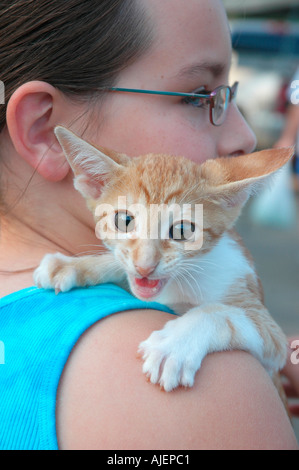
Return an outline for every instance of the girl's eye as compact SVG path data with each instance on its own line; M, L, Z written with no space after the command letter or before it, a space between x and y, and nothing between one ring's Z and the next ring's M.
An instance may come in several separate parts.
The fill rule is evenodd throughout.
M186 241L191 240L195 231L195 224L191 222L183 221L180 222L175 224L170 228L169 235L170 239L172 239L176 241Z
M135 227L135 220L133 216L126 211L120 211L115 214L115 225L117 229L121 232L123 232L127 233L133 231Z
M199 97L187 97L183 100L185 104L190 104L193 106L198 108L202 108L206 106L208 103L208 99ZM197 89L192 93L197 94L208 94L208 93L204 87L202 87Z

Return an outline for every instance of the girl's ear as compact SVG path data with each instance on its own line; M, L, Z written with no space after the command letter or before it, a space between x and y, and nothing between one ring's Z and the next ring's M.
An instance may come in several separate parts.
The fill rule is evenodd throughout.
M7 127L12 142L18 154L43 177L48 180L53 182L63 180L68 173L70 168L64 155L53 134L53 129L58 117L56 114L58 112L60 99L59 92L53 87L47 83L40 81L34 81L26 83L17 89L9 100L7 108Z
M207 191L209 199L228 208L238 206L241 208L252 194L263 188L270 178L288 162L293 157L295 149L291 148L275 149L266 150L238 157L225 157L207 161L201 165L202 173L202 177L207 181Z
M72 169L74 174L74 187L86 198L98 199L101 193L103 185L105 184L122 169L121 163L125 163L127 158L112 151L97 148L79 137L67 129L61 126L57 126L54 131L57 138Z

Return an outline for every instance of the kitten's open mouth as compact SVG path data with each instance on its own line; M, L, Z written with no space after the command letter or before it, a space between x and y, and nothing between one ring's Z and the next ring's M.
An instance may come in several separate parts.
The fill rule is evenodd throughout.
M131 278L131 282L133 293L138 297L144 299L149 299L156 296L160 293L166 282L166 279L150 279L145 277L143 278Z

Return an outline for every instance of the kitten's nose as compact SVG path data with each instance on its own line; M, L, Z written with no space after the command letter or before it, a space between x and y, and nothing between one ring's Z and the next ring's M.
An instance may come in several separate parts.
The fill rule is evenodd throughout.
M156 266L152 266L146 267L135 266L138 273L139 274L143 277L147 277L155 270Z

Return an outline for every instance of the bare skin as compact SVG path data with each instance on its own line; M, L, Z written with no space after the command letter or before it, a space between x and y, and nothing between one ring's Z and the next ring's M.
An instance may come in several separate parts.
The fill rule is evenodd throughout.
M299 405L298 401L299 397L299 336L289 338L289 349L290 347L287 363L283 371L283 376L284 374L286 380L284 385L287 396L291 399L295 399L295 403L294 400L289 404L289 408L292 416L299 418Z
M278 148L285 147L293 146L295 145L298 132L299 128L299 105L290 105L287 113L285 126L281 136L274 146Z
M75 347L63 375L57 397L57 431L60 448L166 448L173 449L186 448L296 448L296 441L275 389L263 369L252 357L240 352L218 354L207 358L192 390L180 390L167 395L146 382L141 370L141 362L136 359L137 345L154 329L161 328L169 316L162 313L135 311L117 315L98 323L88 330ZM1 218L0 270L19 271L9 275L1 273L0 297L32 285L32 272L45 254L59 251L66 254L77 254L88 250L90 245L99 245L92 218L82 198L73 187L71 172L52 130L58 123L67 126L86 111L83 106L68 102L62 94L47 83L38 81L23 84L11 97L7 111L7 126L0 136L2 182L7 185L6 200L9 212ZM89 126L84 138L133 156L151 151L183 154L188 158L199 161L216 156L250 153L255 148L255 139L233 102L230 106L226 122L219 129L210 125L207 112L183 105L181 101L154 99L110 94L101 106L101 119ZM149 10L157 35L157 41L150 54L128 67L119 78L118 86L190 92L204 84L210 90L228 82L231 51L225 15L219 0L191 0L183 3L179 0L151 0ZM223 66L216 78L203 67L194 68L187 78L179 72L195 63L206 63L208 58ZM72 128L78 135L87 122L81 117Z
M195 386L191 390L179 389L170 393L162 392L159 387L149 384L141 372L141 361L136 360L136 352L140 338L145 338L153 329L161 327L170 316L160 312L134 311L110 317L96 324L79 342L69 362L62 380L57 406L58 432L61 448L72 449L198 449L298 449L292 429L276 391L270 379L256 360L244 352L218 353L207 357L197 375Z

